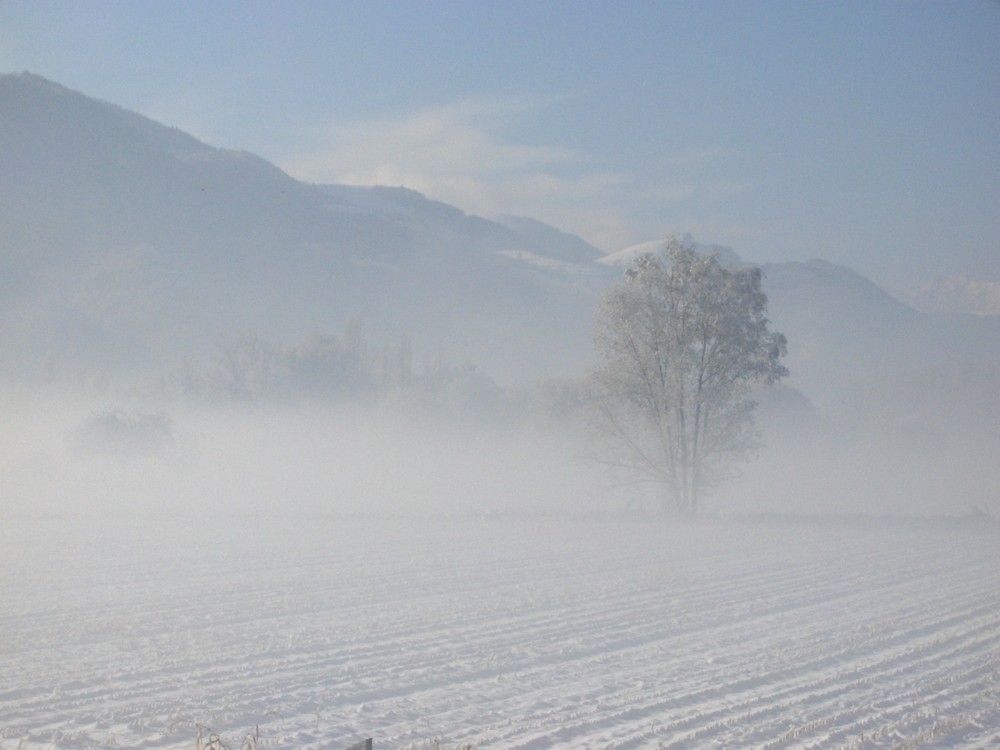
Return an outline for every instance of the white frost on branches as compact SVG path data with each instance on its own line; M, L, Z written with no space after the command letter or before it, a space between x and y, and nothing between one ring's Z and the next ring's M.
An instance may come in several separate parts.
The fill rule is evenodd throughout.
M754 385L774 383L788 372L779 362L787 349L784 335L768 331L767 297L761 289L761 270L755 267L723 267L716 255L700 256L671 238L660 255L640 255L626 273L626 279L605 293L598 314L594 341L600 362L594 373L596 426L608 440L610 452L603 454L606 462L629 470L636 476L662 485L664 509L695 515L702 492L720 478L729 465L753 452L757 445L752 416L756 405L749 396Z

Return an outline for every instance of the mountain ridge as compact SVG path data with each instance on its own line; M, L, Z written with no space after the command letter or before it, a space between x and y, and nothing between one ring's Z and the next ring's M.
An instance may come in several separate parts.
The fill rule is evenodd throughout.
M317 333L342 331L349 320L361 318L376 337L407 335L421 351L474 362L506 382L581 375L592 360L590 329L598 297L637 253L657 250L655 240L606 255L583 240L527 217L481 218L403 187L304 184L252 153L214 148L183 132L31 74L0 76L0 192L0 308L7 322L0 334L7 355L0 367L30 373L98 367L114 372L155 370L210 351L220 335L251 331L288 342ZM789 336L790 383L831 412L852 399L872 375L963 363L992 366L997 358L1000 322L919 312L852 269L822 260L762 264L775 328ZM683 241L702 252L718 252L726 262L743 262L729 247L696 243L688 234Z
M25 326L15 340L49 342L49 360L63 348L73 361L82 359L80 324L114 338L117 326L123 340L160 342L135 347L135 360L164 358L182 340L204 349L220 331L255 329L282 338L325 330L341 330L349 318L364 317L377 334L409 334L430 350L471 357L508 375L546 370L566 373L581 366L589 348L589 336L571 330L562 351L526 339L515 347L508 332L533 322L548 341L567 328L566 314L581 315L593 305L593 291L500 254L501 249L538 253L538 242L512 229L401 188L308 185L297 181L261 158L244 152L216 149L175 129L30 74L0 77L0 155L9 167L0 172L0 189L9 198L0 209L0 232L4 247L0 270L10 282L4 307ZM109 305L98 311L80 301L130 288L141 297L142 281L149 300L163 302L139 323L108 318ZM97 339L87 342L95 353L108 350ZM39 304L10 307L31 295ZM170 290L156 294L151 279ZM101 280L102 290L80 289ZM549 308L575 312L548 315ZM485 342L497 341L495 352Z

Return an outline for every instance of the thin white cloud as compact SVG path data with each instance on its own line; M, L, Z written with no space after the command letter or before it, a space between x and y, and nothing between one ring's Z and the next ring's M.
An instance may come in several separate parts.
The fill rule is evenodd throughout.
M308 181L371 184L388 176L421 176L426 180L436 180L457 175L487 176L552 165L579 162L582 157L567 149L504 143L495 132L503 122L524 105L510 100L472 99L449 105L423 109L400 118L360 122L333 126L320 136L320 145L308 151L291 155L280 161L281 166L294 176Z
M504 213L528 215L580 235L602 248L611 249L632 238L617 206L620 202L623 179L618 175L587 171L586 156L570 149L511 142L500 133L506 124L530 116L546 103L525 99L479 98L421 110L397 118L336 125L321 133L317 147L279 159L279 165L292 176L310 182L366 185L381 184L406 186L475 214L489 216Z
M638 226L639 215L662 213L666 222L672 207L703 198L718 199L743 192L748 185L736 181L708 180L689 174L730 155L724 148L710 147L680 151L667 159L670 171L659 186L641 188L621 175L588 168L589 156L571 149L513 141L505 136L505 127L531 120L553 102L528 98L475 98L435 107L424 108L398 117L332 125L315 136L311 147L278 160L279 166L296 178L315 183L405 186L474 214L488 217L503 213L526 215L579 235L609 253L679 228L671 226Z

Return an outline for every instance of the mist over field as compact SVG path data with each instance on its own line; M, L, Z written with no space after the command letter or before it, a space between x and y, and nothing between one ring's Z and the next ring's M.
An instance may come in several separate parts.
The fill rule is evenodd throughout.
M153 411L147 401L111 409L100 399L65 398L46 391L8 405L8 436L4 453L6 514L34 516L126 516L175 518L292 516L536 514L607 511L593 496L592 469L574 456L572 442L548 430L498 425L479 425L387 414L382 410L349 404L176 406Z
M642 3L530 8L520 3L405 6L191 4L32 5L0 2L0 69L40 60L38 70L0 77L0 750L351 748L370 737L379 750L646 748L996 748L1000 742L1000 292L996 239L995 84L979 10L885 5L783 7ZM700 349L701 363L721 350L719 370L679 370ZM689 459L715 439L719 464ZM761 31L763 17L782 22L783 33Z
M4 515L128 515L176 517L228 514L234 517L270 515L613 514L652 508L656 490L618 482L595 459L573 386L557 380L506 389L479 372L431 399L416 388L377 396L321 397L286 393L277 398L241 399L99 389L95 393L67 386L10 384L3 391ZM966 377L957 392L941 395L938 383L893 384L857 396L858 403L824 414L802 394L784 385L761 395L756 423L764 447L707 496L710 516L770 512L797 515L958 515L997 512L996 413L992 374L980 378Z

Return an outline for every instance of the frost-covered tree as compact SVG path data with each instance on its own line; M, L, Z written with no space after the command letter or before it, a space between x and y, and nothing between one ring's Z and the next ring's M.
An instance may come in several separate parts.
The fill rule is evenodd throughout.
M786 351L786 337L768 330L767 298L761 288L762 271L751 267L723 266L715 255L700 256L675 240L668 240L662 254L637 257L623 281L609 289L601 300L594 336L599 363L593 374L596 429L606 439L600 460L627 470L634 479L656 482L662 490L662 510L696 515L702 493L757 447L751 390L761 384L772 384L788 373L779 361Z

